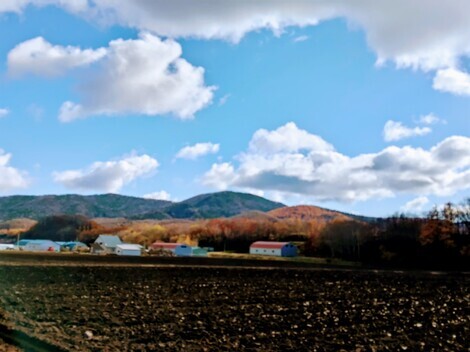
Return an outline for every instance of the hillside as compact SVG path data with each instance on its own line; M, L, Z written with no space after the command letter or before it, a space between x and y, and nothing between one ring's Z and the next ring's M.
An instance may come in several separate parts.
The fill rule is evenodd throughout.
M273 210L267 213L269 215L275 218L282 220L291 220L314 221L320 223L325 223L337 220L342 221L353 220L353 218L345 215L343 213L314 206L301 205L299 206L285 207Z
M245 212L254 211L266 212L277 208L284 207L283 204L274 202L261 197L250 194L235 192L225 191L221 192L200 195L178 203L174 203L156 212L147 214L143 214L137 218L145 218L164 219L163 215L166 214L168 218L181 219L195 219L208 218L231 217Z
M125 196L114 194L84 196L78 195L57 195L35 196L18 196L0 197L0 220L8 220L18 218L27 218L37 220L44 217L61 214L70 215L82 215L90 218L97 217L128 217L140 214L156 211L172 203L167 201L147 199Z
M192 219L228 217L251 211L259 211L264 212L284 206L280 203L276 203L254 195L234 192L220 192L216 193L200 195L178 203L111 194L85 196L73 195L21 196L0 197L0 221L18 218L27 218L36 220L53 215L80 215L90 218L119 218L164 220L169 219Z

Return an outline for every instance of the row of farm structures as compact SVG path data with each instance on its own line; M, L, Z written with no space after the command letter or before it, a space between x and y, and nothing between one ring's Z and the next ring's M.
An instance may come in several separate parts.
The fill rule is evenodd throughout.
M69 252L88 253L96 255L140 256L143 255L168 256L193 257L203 257L208 255L208 252L212 252L214 248L194 246L184 243L155 242L146 248L140 244L126 243L122 242L119 236L106 234L100 234L90 246L79 241L63 242L49 240L27 239L20 240L15 244L5 244L0 243L0 251L5 250L16 250L32 252ZM286 257L294 257L298 255L298 249L296 245L290 242L262 241L256 241L250 245L249 253L255 255L260 255Z

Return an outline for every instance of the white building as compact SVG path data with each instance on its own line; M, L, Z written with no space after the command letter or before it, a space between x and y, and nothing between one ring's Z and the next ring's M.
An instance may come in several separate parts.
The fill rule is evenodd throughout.
M297 247L289 242L278 242L262 241L258 241L253 243L250 247L250 254L265 255L270 256L293 257L297 256Z
M13 250L15 249L15 245L13 244L0 244L0 250Z
M60 252L61 248L61 246L57 243L53 241L49 240L28 240L28 242L22 247L24 251L43 252Z
M124 244L118 244L115 249L115 254L122 256L141 256L142 250L142 246L135 244L128 244L122 243Z

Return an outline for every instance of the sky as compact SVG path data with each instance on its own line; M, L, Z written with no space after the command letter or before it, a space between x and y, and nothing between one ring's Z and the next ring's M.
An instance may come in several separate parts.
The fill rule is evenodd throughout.
M85 194L115 193L141 197L179 201L202 193L229 190L251 193L290 205L309 204L359 214L384 217L399 212L419 215L448 201L458 203L470 196L470 37L470 2L428 0L383 2L332 0L199 1L177 0L3 0L0 7L0 195Z

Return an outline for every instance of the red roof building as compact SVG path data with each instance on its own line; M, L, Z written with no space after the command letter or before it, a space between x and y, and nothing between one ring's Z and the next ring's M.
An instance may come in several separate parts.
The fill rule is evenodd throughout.
M262 241L258 241L253 243L250 247L250 254L275 256L292 257L297 256L297 247L289 242L280 242Z

